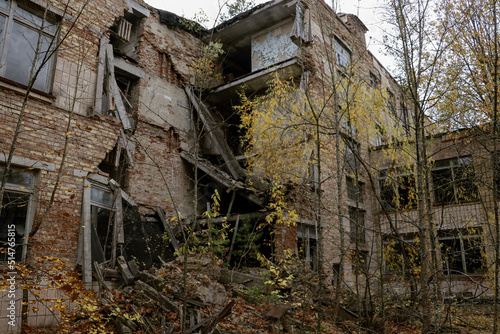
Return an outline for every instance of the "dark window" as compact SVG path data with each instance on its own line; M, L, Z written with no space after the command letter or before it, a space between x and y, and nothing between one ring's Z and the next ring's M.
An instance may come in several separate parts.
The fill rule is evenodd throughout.
M95 184L92 184L91 191L91 202L92 244L92 261L97 261L98 263L102 263L111 258L113 231L113 195L110 190L106 187Z
M346 178L347 197L351 200L359 203L363 203L363 191L362 184L359 182L349 177Z
M376 139L376 146L380 146L385 144L386 140L386 134L385 130L380 124L376 123L375 125L376 131L376 135L375 133Z
M388 100L387 102L389 111L390 111L393 116L397 117L396 108L396 102L394 94L390 91L388 91Z
M346 138L345 141L346 148L345 151L345 165L346 171L355 174L359 174L360 162L359 158L360 154L360 144L349 138Z
M335 45L336 61L337 65L341 67L342 68L348 68L351 62L351 53L343 43L336 39L335 40Z
M466 202L475 201L478 197L478 190L475 178L474 168L471 157L461 157L451 159L436 161L435 166L432 171L432 178L434 190L434 200L436 204L445 204Z
M43 19L43 13L39 13L14 1L0 1L0 26L1 32L0 43L3 49L0 55L0 75L25 85L28 85L33 66L35 72L42 66L34 83L33 88L43 91L48 92L50 88L52 69L55 57L51 57L54 47L57 28L52 19L47 18Z
M12 258L17 261L21 261L25 255L26 249L26 243L25 236L30 225L31 209L30 205L34 187L34 174L31 172L13 168L8 174L6 188L2 204L2 208L0 218L0 261L6 261ZM2 178L6 169L0 166L0 181ZM8 245L9 238L14 238L13 242L16 246Z
M339 285L342 281L343 274L342 271L342 264L340 263L333 263L332 267L333 275L332 282L332 286L335 287Z
M408 171L395 169L397 170L384 171L380 173L379 180L380 195L382 203L386 208L393 209L411 209L415 207L417 203L417 197L414 176Z
M439 238L443 269L444 273L450 275L480 274L485 272L483 253L483 242L480 229L464 229L460 230L455 230L439 231Z
M351 242L360 243L366 243L365 220L365 215L364 211L353 207L349 207L350 232L350 236Z
M416 238L415 234L405 234L403 235L398 235L393 237L387 238L384 244L384 268L387 273L397 273L403 275L414 275L419 273L420 262L420 256L419 249L420 245Z
M315 227L302 224L298 226L298 245L299 257L309 263L311 269L316 271L318 270L317 251L317 239L315 229Z
M379 84L380 84L380 80L379 79L376 75L371 72L370 73L370 84L372 88L378 88Z

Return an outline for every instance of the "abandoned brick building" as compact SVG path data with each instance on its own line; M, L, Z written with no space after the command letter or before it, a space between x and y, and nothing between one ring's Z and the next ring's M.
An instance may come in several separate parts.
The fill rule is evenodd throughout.
M352 283L360 266L376 271L378 265L367 260L370 255L379 252L384 242L375 238L373 228L380 219L380 206L370 185L370 176L356 161L374 159L382 168L393 167L381 152L391 136L408 131L409 115L397 83L367 49L365 35L367 28L355 15L334 13L322 0L274 0L258 6L208 31L169 12L155 9L138 0L100 0L87 3L55 1L1 0L0 5L0 24L4 26L0 51L0 177L9 165L0 219L1 237L7 238L7 226L14 224L17 241L15 252L16 262L56 253L72 267L81 270L82 280L91 283L93 261L114 266L118 255L133 255L149 266L159 260L145 250L161 243L161 234L169 233L172 250L179 247L168 220L176 216L188 223L199 219L215 189L221 194L222 211L232 225L242 219L255 224L266 217L266 184L247 175L239 135L239 120L232 107L240 102L238 92L244 89L248 95L264 94L271 73L280 73L293 78L297 83L318 85L331 64L340 77L351 75L348 67L367 88L386 92L386 109L377 119L378 132L361 141L349 119L341 120L345 160L341 173L344 194L341 206L345 213L340 222L350 236L344 245L339 243L339 223L336 215L326 213L321 223L324 238L323 270L331 283L343 277L346 285ZM314 266L318 226L306 209L293 228L282 232L282 246L299 253ZM224 51L216 78L198 88L193 63L202 56L203 46L212 40L221 41ZM469 160L450 151L443 159L440 170L456 172ZM472 226L464 221L460 227L443 229L443 240L481 238L479 232L465 236L452 233ZM460 268L447 268L459 272L482 274L481 265L464 258ZM337 187L333 179L324 183L325 205L334 205ZM49 325L52 320L39 314L29 322L40 326ZM479 255L462 241L459 253L465 257ZM341 261L342 247L350 250L352 261ZM6 325L5 308L1 306L0 327ZM314 181L314 164L303 177ZM199 131L207 134L199 144L195 139ZM404 230L409 241L414 230ZM441 216L459 214L454 209ZM303 157L309 160L312 154L309 150ZM17 290L19 304L23 292ZM2 254L2 261L6 261L9 254ZM198 198L196 213L193 203Z

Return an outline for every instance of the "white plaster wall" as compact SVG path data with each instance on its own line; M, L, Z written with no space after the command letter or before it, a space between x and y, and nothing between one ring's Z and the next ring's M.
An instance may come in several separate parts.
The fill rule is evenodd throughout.
M252 58L252 71L256 71L273 65L277 63L291 58L297 55L299 49L297 45L292 42L289 35L293 25L292 19L278 25L274 26L263 32L252 36L251 46Z

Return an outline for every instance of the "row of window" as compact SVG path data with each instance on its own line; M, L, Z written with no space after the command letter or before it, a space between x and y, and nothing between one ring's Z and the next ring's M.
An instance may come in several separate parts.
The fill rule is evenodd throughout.
M436 161L432 170L431 174L433 189L433 200L435 204L444 204L463 203L475 201L479 198L479 193L471 157L458 157L456 158ZM398 209L411 209L415 207L417 203L417 194L414 174L412 170L398 169L381 172L379 176L379 186L381 199L387 208Z
M12 168L7 176L6 189L4 195L0 217L0 261L7 261L12 254L17 262L21 261L26 255L26 247L27 243L26 236L30 230L30 225L33 220L35 191L36 191L35 183L36 173L30 170ZM100 263L105 261L110 258L111 252L111 243L113 231L112 210L113 212L113 195L108 187L96 184L92 184L90 198L90 206L92 226L92 237L96 240L92 245L92 258ZM15 233L15 247L10 249L7 243L13 232ZM0 166L0 181L5 173L5 168Z
M467 275L482 274L486 272L484 247L481 229L478 228L474 229L465 229L443 230L438 232L438 246L440 250L441 266L443 274L450 275ZM417 274L421 263L420 254L420 244L415 234L406 234L385 242L384 256L386 272L410 275Z

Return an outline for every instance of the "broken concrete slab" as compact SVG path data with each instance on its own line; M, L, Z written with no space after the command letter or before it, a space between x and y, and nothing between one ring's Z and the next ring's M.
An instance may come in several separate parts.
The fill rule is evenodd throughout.
M225 269L221 269L220 275L219 282L223 284L239 284L243 285L248 288L263 288L265 287L264 283L264 279L261 277L232 270Z

